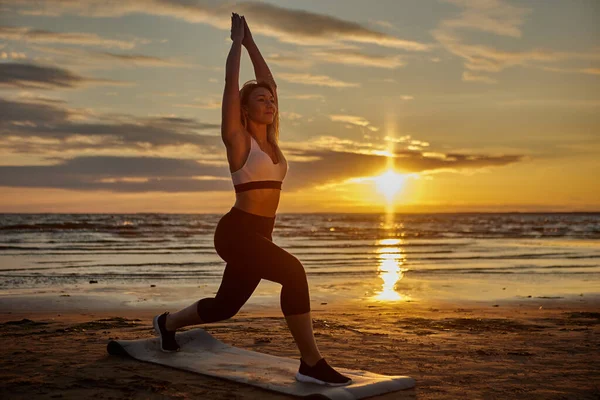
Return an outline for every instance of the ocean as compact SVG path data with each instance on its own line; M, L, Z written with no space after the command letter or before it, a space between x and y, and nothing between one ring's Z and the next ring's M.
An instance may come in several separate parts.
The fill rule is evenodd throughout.
M486 213L434 214L278 214L273 235L274 242L297 257L303 264L307 273L313 304L341 301L476 301L493 302L535 299L576 299L600 294L600 213L518 213L498 214ZM106 299L122 296L130 304L166 304L170 302L184 303L216 294L225 264L213 248L213 233L222 214L0 214L0 301L20 295L47 294L56 299L82 293L104 295ZM263 280L250 301L259 304L279 304L280 285Z

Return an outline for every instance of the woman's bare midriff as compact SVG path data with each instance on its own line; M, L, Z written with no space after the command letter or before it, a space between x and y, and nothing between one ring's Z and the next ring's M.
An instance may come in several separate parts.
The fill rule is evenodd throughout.
M281 189L266 188L268 189L255 189L244 192L236 193L236 201L234 205L235 207L252 214L268 217L274 217L276 214L281 193Z
M247 191L236 193L236 201L233 206L249 213L267 217L275 217L279 203L281 193L281 189L266 188L264 189L254 189ZM237 170L243 166L248 156L249 149L251 145L250 140L250 134L244 130L245 135L241 136L236 146L241 153L234 154L233 149L228 148L228 158L230 165L230 172L232 171L231 164L234 158L238 157L237 164L234 170ZM280 155L278 157L283 156L279 149ZM241 158L243 153L243 163ZM274 156L270 155L271 159Z

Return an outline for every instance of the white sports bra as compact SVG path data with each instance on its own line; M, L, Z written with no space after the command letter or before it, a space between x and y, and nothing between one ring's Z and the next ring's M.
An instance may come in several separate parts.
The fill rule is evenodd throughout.
M250 151L245 163L242 167L231 174L236 193L254 189L269 188L281 189L282 182L286 175L288 168L287 160L281 156L278 163L274 164L272 160L268 154L261 150L254 137L250 135L251 139L250 147Z

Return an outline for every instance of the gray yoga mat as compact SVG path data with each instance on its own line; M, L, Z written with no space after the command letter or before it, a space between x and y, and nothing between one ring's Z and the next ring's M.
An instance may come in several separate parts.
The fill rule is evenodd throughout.
M107 352L114 355L128 355L138 360L153 363L238 382L274 391L297 396L338 400L354 400L415 387L415 380L407 376L387 376L359 370L336 368L341 373L352 378L353 384L341 387L331 387L295 381L295 376L299 366L299 360L275 356L233 347L218 340L202 329L198 328L175 334L181 349L178 353L163 353L159 347L159 339L155 337L135 340L120 340L108 342Z

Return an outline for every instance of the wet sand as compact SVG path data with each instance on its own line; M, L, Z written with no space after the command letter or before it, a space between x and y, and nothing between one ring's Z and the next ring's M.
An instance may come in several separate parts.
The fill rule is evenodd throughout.
M382 374L413 376L417 382L416 388L371 398L374 399L600 399L600 308L598 302L589 300L529 299L522 301L498 304L402 303L374 303L323 304L313 308L315 334L321 351L332 366L363 369ZM153 336L151 317L164 309L120 309L84 312L67 310L34 312L2 309L0 313L0 333L2 337L0 398L15 399L253 399L285 399L290 397L249 386L107 354L106 346L110 339L133 339ZM202 326L209 332L224 342L246 349L297 359L299 355L279 308L245 308L229 321Z

